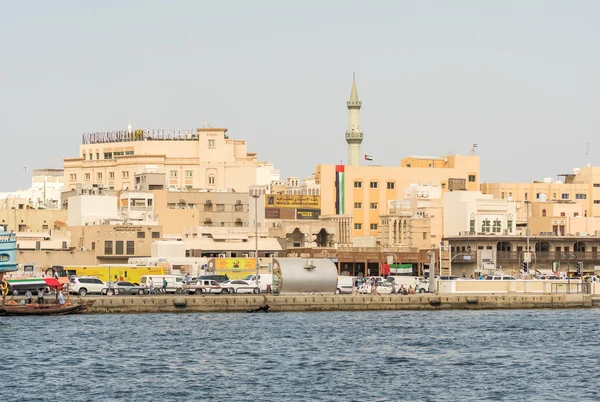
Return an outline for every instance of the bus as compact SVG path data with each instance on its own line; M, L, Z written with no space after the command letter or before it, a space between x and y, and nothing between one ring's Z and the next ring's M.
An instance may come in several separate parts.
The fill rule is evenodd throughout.
M68 282L68 276L91 276L96 277L105 282L110 281L117 281L121 280L139 284L140 280L143 275L164 275L169 271L161 266L138 266L130 264L113 265L109 265L87 266L54 266L46 271L46 275L58 277L61 282Z

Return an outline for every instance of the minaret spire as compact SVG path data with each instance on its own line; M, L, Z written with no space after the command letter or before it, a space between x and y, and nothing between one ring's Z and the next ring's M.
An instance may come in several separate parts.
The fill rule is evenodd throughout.
M356 86L355 73L353 73L353 79L350 97L349 101L347 101L347 106L349 110L349 126L345 136L348 144L348 165L353 166L358 166L360 163L360 148L363 138L363 134L360 128L360 110L362 106L362 102L359 100Z

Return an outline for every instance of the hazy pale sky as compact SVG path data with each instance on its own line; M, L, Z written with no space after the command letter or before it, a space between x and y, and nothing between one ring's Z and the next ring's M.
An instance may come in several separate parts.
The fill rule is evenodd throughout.
M347 147L344 136L348 123L346 101L350 95L352 72L356 72L364 139L361 152L373 156L373 164L399 165L401 157L415 155L469 154L472 143L478 143L482 182L527 181L555 176L586 164L586 142L591 142L589 162L600 165L600 142L594 139L600 128L599 1L446 1L258 1L59 1L0 1L0 105L3 171L0 190L28 185L32 168L61 167L63 157L77 157L82 132L124 130L130 120L134 128L194 128L208 121L215 127L228 127L230 137L248 140L248 150L282 170L282 176L310 176L317 164L347 162ZM27 174L20 168L26 164L30 169Z

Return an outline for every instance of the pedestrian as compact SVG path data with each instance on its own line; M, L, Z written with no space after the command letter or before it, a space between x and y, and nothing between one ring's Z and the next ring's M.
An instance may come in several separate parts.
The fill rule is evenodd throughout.
M155 294L153 282L152 278L150 277L148 281L148 293L151 294Z
M58 296L58 302L60 305L64 305L65 303L65 299L63 294L62 291L59 291Z
M396 284L394 279L392 279L391 284L391 294L395 294L396 292Z
M166 294L167 286L167 281L165 277L163 277L162 289L162 293L165 294Z
M38 288L37 291L38 304L43 304L44 302L44 295L45 291L44 288Z
M32 294L30 290L27 290L26 294L25 295L25 299L27 300L27 304L32 304L33 300Z
M358 278L355 278L353 281L353 296L357 295L358 293L358 289L359 283Z

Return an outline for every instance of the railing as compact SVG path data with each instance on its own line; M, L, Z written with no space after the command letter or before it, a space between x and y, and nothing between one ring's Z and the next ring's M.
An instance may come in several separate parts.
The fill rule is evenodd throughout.
M547 261L561 261L566 264L569 260L563 255L574 255L576 258L570 257L571 261L600 261L600 253L596 252L578 252L568 251L570 252L562 251L532 251L538 262ZM497 251L497 261L517 261L522 258L523 251Z
M567 282L568 283L551 283L551 293L556 294L591 294L591 288L590 283L585 283L575 282L571 283Z
M120 211L124 212L128 211L139 212L151 212L153 211L153 207L143 207L132 206L128 207L120 207Z
M138 129L130 132L126 130L122 131L102 132L86 133L82 135L82 144L110 143L117 142L146 141L177 140L199 140L197 129L168 129L164 130L146 129L147 130Z

